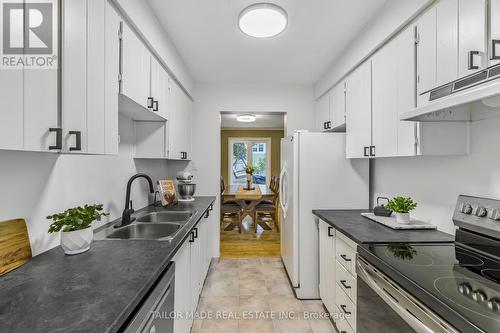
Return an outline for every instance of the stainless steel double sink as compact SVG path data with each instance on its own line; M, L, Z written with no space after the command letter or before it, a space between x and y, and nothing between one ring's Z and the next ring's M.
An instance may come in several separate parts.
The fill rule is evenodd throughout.
M188 211L151 211L143 213L139 213L133 223L122 227L115 228L111 226L99 231L95 235L95 239L124 239L137 240L141 239L146 240L170 240L174 238L180 230L184 227L194 214L194 212Z

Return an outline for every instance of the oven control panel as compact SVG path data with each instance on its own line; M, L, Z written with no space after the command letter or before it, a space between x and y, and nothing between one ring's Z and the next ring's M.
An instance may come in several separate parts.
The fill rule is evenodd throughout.
M490 199L464 195L460 195L458 198L453 217L454 224L462 228L496 237L500 237L500 200Z

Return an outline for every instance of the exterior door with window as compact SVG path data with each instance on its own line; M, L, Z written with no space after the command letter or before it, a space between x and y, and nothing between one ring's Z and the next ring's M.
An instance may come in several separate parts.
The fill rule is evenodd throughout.
M247 166L252 166L256 169L253 175L253 180L255 184L263 185L268 183L270 176L271 164L271 149L270 138L248 139L250 138L230 138L229 143L229 170L229 180L231 185L236 184L246 184L246 172L245 170Z

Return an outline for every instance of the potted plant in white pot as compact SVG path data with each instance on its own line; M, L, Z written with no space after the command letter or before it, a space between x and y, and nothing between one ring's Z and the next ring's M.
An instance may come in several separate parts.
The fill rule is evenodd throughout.
M410 211L415 209L418 205L409 197L397 196L388 202L385 207L395 212L396 214L396 219L397 223L404 224L408 224L410 221Z
M83 207L77 207L68 209L62 213L60 213L48 216L46 217L54 222L49 227L48 232L51 233L62 231L61 236L61 246L67 255L73 255L85 252L89 250L93 239L93 232L90 224L95 220L100 221L102 216L110 215L101 211L103 210L103 204L97 204L95 205L86 205Z

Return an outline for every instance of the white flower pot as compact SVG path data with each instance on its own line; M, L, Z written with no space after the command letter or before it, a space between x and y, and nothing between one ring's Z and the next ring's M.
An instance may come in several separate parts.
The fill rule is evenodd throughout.
M88 251L92 242L93 238L93 232L91 227L81 230L66 232L61 232L61 246L67 255L73 255L82 253Z
M410 214L408 213L396 213L396 222L400 224L408 224L410 221Z

